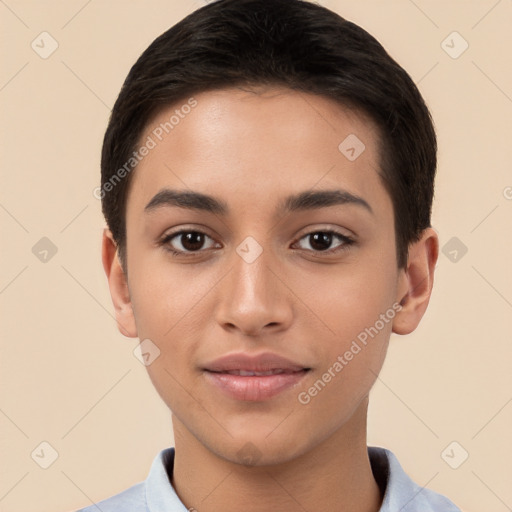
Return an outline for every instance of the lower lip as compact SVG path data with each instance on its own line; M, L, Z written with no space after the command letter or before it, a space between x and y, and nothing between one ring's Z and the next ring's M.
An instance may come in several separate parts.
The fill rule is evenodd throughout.
M249 401L261 401L269 399L286 390L298 384L308 372L307 369L299 372L278 374L263 376L242 376L225 373L205 372L208 381L215 385L224 393L233 399Z

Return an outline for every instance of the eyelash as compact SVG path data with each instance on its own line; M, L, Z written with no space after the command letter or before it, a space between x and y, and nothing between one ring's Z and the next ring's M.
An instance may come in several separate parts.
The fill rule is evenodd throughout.
M332 254L336 254L339 252L348 250L355 242L353 239L345 235L334 230L316 230L305 234L296 241L298 242L314 234L318 233L331 234L340 239L343 243L333 249L329 249L322 251L317 251L305 249L307 252L311 252L317 255ZM212 238L202 231L193 229L195 230L182 230L169 234L162 239L160 243L164 248L167 251L174 257L191 257L205 251L204 250L192 251L188 251L188 252L176 250L170 246L169 242L180 235L193 233L204 235L205 237Z

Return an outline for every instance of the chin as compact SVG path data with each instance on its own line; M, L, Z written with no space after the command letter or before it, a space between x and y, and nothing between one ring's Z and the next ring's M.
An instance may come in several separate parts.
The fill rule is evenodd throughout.
M301 443L300 439L287 435L288 436L270 435L267 438L265 434L257 435L253 431L244 436L241 434L233 438L226 439L224 444L215 443L213 452L220 457L232 463L238 464L249 467L268 466L282 464L290 461L300 456L308 450L308 442Z

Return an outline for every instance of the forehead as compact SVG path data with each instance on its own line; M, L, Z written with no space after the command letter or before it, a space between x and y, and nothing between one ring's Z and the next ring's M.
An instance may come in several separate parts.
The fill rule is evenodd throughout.
M379 134L375 124L365 115L324 97L281 88L253 89L232 88L205 92L193 96L160 111L148 124L141 137L139 146L152 147L141 160L134 172L127 203L134 203L138 211L162 188L194 189L203 192L215 190L229 195L233 201L246 197L242 206L247 206L248 197L268 200L270 191L276 201L286 192L327 186L346 189L360 195L384 191L378 178L379 160Z

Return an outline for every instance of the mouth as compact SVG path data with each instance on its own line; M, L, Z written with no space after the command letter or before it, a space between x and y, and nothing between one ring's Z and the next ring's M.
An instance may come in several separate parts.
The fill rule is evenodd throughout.
M210 363L203 370L207 382L216 391L220 391L223 395L235 400L246 401L265 401L297 386L313 368L304 366L277 355L267 353L256 356L241 353L226 356Z
M211 373L234 375L245 377L254 377L252 376L261 377L273 375L288 374L288 375L297 373L302 372L309 371L311 368L303 368L299 370L293 370L278 368L266 371L235 370L221 371L217 371L205 370Z
M229 353L205 365L203 369L210 372L219 373L242 372L247 372L255 374L291 373L310 369L309 367L277 354L269 352L254 354L242 352L236 353Z

